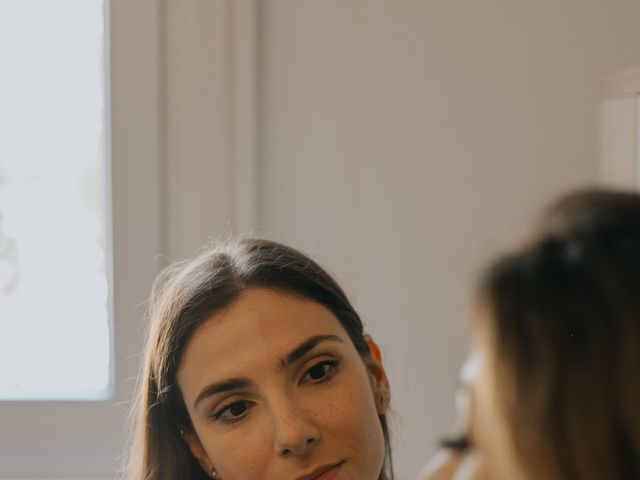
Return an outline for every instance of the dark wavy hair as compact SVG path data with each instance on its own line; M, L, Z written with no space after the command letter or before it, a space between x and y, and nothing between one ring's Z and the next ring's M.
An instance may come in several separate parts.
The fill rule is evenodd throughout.
M176 376L185 346L197 328L212 315L230 305L248 288L257 287L271 288L291 293L317 302L331 311L343 326L364 361L372 355L363 336L363 323L343 291L328 273L312 260L298 251L276 242L259 239L243 239L228 241L205 251L193 259L174 264L161 273L154 284L151 294L149 312L149 328L141 373L132 411L132 425L126 476L127 480L203 480L209 478L192 455L179 432L180 428L191 424L178 387ZM385 460L379 480L393 480L390 440L386 416L379 415L385 442Z
M474 319L474 333L488 333L497 392L498 410L504 417L507 433L526 478L552 480L640 479L640 196L636 194L596 190L584 190L565 196L548 209L536 236L526 247L499 260L484 275L480 297L488 307L488 314Z

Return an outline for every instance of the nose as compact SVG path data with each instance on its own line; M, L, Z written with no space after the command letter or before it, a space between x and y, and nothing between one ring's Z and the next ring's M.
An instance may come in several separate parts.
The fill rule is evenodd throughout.
M288 401L274 410L275 422L275 433L274 444L277 454L283 457L296 456L307 456L320 439L320 432L307 415L291 401Z

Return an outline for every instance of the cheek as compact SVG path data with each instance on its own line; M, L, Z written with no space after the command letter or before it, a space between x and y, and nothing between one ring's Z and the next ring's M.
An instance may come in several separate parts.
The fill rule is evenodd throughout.
M381 426L368 377L364 368L362 372L356 371L349 375L345 375L335 387L327 391L326 395L319 395L312 399L308 411L313 412L314 422L321 431L326 444L337 446L336 453L347 453L353 461L359 463L359 468L365 471L380 471L384 457L384 438ZM369 478L364 473L361 478Z
M358 437L357 433L368 430L370 425L377 422L377 416L368 385L347 381L329 391L320 395L310 396L306 403L309 414L322 429L325 434L339 433L343 434L348 431L352 434L345 438L353 439Z
M220 476L226 480L260 478L268 469L269 464L274 456L273 435L264 418L254 418L252 422L247 423L234 429L224 432L211 428L201 434L201 440L208 457L221 474Z

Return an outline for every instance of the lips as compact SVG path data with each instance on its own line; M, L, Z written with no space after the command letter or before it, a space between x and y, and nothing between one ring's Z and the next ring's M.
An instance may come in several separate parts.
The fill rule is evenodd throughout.
M330 464L326 464L317 468L306 474L295 478L295 480L334 480L337 476L342 465L345 461L341 461L336 463Z

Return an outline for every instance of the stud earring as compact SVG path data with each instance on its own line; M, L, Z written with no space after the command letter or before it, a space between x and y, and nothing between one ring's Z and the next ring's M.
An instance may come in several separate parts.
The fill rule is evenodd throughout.
M210 473L210 476L215 479L218 475L216 469L215 471L215 467L212 467L209 473Z
M386 407L389 405L390 401L390 394L388 391L381 396L380 402L382 407Z

